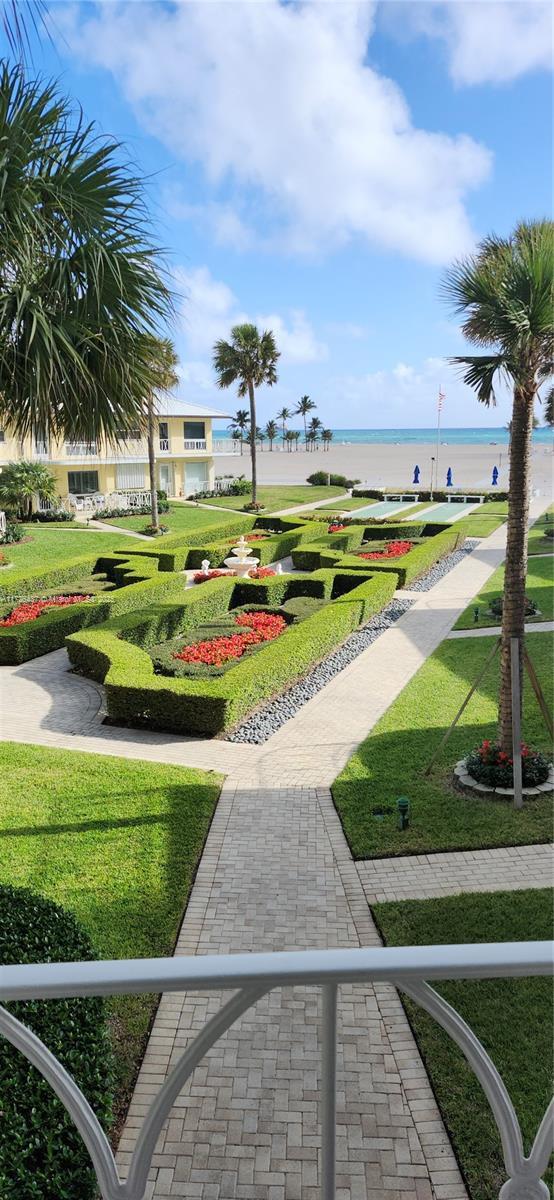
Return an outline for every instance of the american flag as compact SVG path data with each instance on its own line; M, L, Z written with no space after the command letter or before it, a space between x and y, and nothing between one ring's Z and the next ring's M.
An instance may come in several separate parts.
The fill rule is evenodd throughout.
M438 399L438 413L440 414L442 410L443 403L447 395L441 391L443 390L439 388Z

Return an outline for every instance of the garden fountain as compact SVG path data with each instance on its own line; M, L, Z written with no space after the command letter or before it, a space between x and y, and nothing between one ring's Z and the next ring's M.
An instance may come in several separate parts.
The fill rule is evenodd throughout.
M236 546L232 548L231 556L224 560L225 566L234 571L238 577L246 577L251 569L258 566L258 559L249 555L250 548L243 535L241 535Z

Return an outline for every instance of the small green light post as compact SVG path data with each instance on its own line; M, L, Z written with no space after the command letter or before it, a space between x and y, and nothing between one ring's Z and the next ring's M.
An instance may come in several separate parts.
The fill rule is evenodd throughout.
M397 799L398 821L398 828L401 832L409 827L410 817L410 800L406 797L401 797Z
M474 618L474 623L478 623L479 619L479 607L475 606L473 610Z

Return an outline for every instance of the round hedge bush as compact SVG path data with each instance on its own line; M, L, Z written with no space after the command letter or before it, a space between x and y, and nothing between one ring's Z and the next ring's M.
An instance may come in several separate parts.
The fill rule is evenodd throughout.
M501 617L503 612L503 597L499 596L492 600L489 607L491 612L496 616ZM525 616L534 616L538 611L538 607L535 601L528 597L525 597Z
M2 1100L2 1134L0 1140L0 1195L3 1200L91 1200L99 1194L87 1150L73 1122L45 1079L14 1046L0 1035L0 1093ZM95 997L56 1000L11 1002L5 1007L45 1043L76 1081L106 1129L110 1124L112 1091L112 1057L107 1030L104 1001ZM80 960L95 959L89 938L71 914L52 902L25 889L0 885L0 964Z

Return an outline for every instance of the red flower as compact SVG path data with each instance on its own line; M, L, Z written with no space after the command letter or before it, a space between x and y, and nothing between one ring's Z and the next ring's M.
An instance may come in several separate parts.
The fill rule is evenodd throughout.
M343 531L348 527L341 523L331 523L328 528L328 533L331 534Z
M251 579L258 580L277 575L276 572L272 568L266 567L259 567L252 569L249 573L249 578Z
M194 574L193 578L194 584L199 584L211 579L226 576L235 576L235 571L228 571L213 569L205 573L201 571Z
M383 551L363 552L358 552L357 556L367 560L383 560L397 558L405 554L411 550L413 545L412 541L403 541L397 540L387 543Z
M222 636L192 644L173 654L173 658L186 662L217 666L241 657L248 646L275 639L280 636L286 626L284 618L275 614L257 611L240 614L235 618L235 624L246 627L244 632Z
M245 535L245 542L253 542L264 539L268 536L266 533L251 533ZM236 534L234 538L227 539L226 544L232 545L236 543Z
M0 621L0 626L9 627L35 620L47 609L53 607L64 607L92 599L91 595L78 594L21 602L8 616Z

